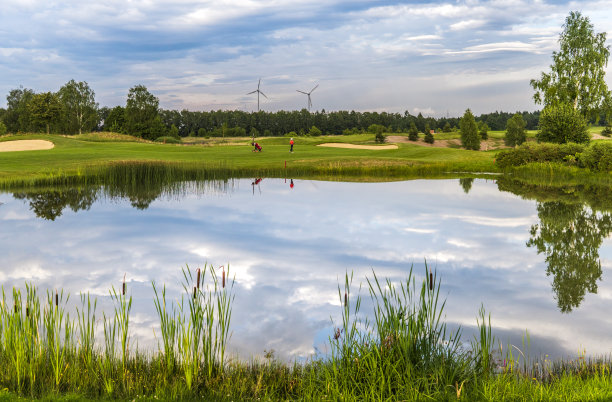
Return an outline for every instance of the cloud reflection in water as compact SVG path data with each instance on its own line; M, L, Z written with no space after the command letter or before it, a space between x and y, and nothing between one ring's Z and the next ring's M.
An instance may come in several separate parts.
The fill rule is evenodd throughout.
M438 270L442 280L442 296L447 298L446 319L449 325L463 325L466 341L471 337L480 303L484 305L501 340L521 345L521 336L529 329L533 354L546 353L552 356L575 355L581 347L593 354L609 353L611 345L607 344L610 323L605 312L611 307L612 289L606 282L610 269L611 239L604 240L600 250L603 274L598 294L587 294L582 305L570 314L560 314L546 271L545 257L527 246L531 226L539 222L535 203L498 190L494 181L474 180L468 192L454 180L420 180L390 183L346 183L294 180L294 188L281 179L264 179L254 192L250 180L236 180L228 192L187 191L179 197L159 197L143 210L133 208L134 200L99 196L86 208L64 208L54 221L36 218L26 198L16 199L9 194L0 194L1 255L0 278L5 287L31 281L43 289L62 287L74 295L88 291L98 295L102 309L113 310L107 294L111 284L118 286L125 272L134 298L135 336L142 348L156 344L152 329L157 326L150 282L165 283L173 300L180 294L181 266L200 267L205 261L217 267L229 263L237 281L230 347L245 358L273 349L280 358L303 358L313 353L333 331L329 316L339 319L337 285L346 271L354 271L356 281L364 282L374 269L379 277L405 278L412 264L419 279L425 262Z

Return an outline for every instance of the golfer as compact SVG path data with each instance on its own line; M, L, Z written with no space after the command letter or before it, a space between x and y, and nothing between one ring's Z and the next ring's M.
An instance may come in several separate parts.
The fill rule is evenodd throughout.
M293 152L294 141L292 137L290 140L290 152Z
M250 144L254 146L253 152L260 152L262 151L262 147L256 142L253 142Z

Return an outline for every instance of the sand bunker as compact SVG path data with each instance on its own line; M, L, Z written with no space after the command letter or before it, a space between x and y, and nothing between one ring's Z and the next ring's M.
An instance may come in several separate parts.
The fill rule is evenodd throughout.
M383 150L398 149L398 145L382 145L378 146L372 145L373 146L367 145L360 145L344 143L324 143L317 146L327 147L346 148L354 149L377 150Z
M41 150L46 150L51 149L55 146L51 141L41 140L16 140L14 141L10 141L0 142L0 152L22 151Z

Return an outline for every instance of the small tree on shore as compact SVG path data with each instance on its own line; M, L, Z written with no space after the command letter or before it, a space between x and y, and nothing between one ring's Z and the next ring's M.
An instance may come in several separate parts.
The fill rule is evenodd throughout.
M504 143L508 146L516 146L520 145L526 141L526 133L525 131L526 123L522 116L518 113L517 113L507 121L506 127L506 131L504 139Z
M476 122L474 117L469 107L464 114L460 122L461 140L462 145L465 149L472 150L480 150L480 138L478 134L478 130Z
M485 122L481 121L478 126L479 126L479 134L482 140L487 140L488 138L488 132L490 128L489 127Z
M424 140L426 143L433 144L434 142L434 137L428 124L426 124L425 127L425 133Z

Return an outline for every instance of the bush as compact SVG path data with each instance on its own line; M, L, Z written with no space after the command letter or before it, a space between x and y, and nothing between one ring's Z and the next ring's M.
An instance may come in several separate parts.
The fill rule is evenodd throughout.
M569 104L549 105L541 113L539 121L539 131L537 135L538 142L549 142L561 144L570 142L581 143L588 143L590 140L588 133L586 121L582 115Z
M452 130L451 126L449 122L446 122L442 130L443 132L448 133L452 131Z
M504 139L505 144L508 146L515 146L523 144L526 140L526 133L525 131L526 123L521 114L517 113L508 120L506 126L506 133Z
M320 130L315 126L313 125L310 129L308 133L308 135L313 136L321 136L322 134L321 130Z
M3 135L5 135L7 132L7 128L5 124L1 121L0 122L0 136Z
M489 127L486 123L481 121L478 126L479 126L479 135L480 135L482 140L487 140L488 138L488 132L490 128Z
M427 143L432 144L434 143L434 135L430 132L428 131L425 135L424 141Z
M602 133L600 133L604 136L609 137L612 135L612 127L610 126L606 126L602 131Z
M478 134L478 130L475 119L470 109L467 109L460 121L461 141L462 145L465 149L472 150L480 150L480 138Z
M285 134L284 137L290 138L297 137L297 133L295 131L291 131L291 132Z
M181 143L181 140L171 136L162 136L157 138L156 137L155 142L157 142L171 144L177 144Z
M205 128L199 128L197 133L198 137L203 137L207 136L207 132Z
M597 142L586 148L583 152L578 155L578 160L581 166L583 166L595 171L607 172L612 171L612 143L608 142Z
M541 162L566 163L571 160L570 156L577 160L579 154L585 150L585 146L580 144L570 143L561 145L548 143L537 144L531 143L525 143L517 148L510 150L505 150L498 153L496 157L496 163L499 168L504 169L510 167L523 165L534 162Z

